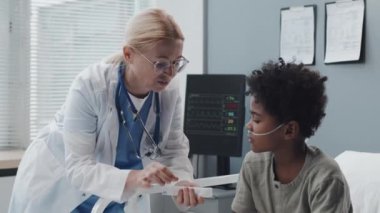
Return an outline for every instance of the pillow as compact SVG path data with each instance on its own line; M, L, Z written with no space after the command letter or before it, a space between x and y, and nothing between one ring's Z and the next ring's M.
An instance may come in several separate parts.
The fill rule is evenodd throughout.
M336 157L335 159L339 165L348 183L350 190L350 194L354 212L357 213L361 213L380 212L380 153L372 153L349 151L345 151Z

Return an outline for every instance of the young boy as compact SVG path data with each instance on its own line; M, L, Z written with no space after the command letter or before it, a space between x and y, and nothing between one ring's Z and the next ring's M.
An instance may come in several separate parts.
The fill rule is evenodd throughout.
M348 185L336 162L324 154L318 148L306 144L305 140L313 135L319 126L323 117L327 100L324 83L328 78L303 66L292 63L285 63L281 58L279 63L270 62L263 65L262 69L253 71L247 80L251 97L251 118L247 125L249 142L252 150L245 157L241 170L236 193L232 206L233 211L239 213L273 213L277 212L286 213L301 212L346 213L352 211Z

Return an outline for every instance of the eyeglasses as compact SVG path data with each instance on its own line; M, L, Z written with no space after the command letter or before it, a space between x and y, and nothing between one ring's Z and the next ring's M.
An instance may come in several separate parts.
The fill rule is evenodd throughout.
M172 66L176 74L182 71L186 66L189 62L186 58L182 56L177 59L173 61L168 60L170 59L165 59L163 58L153 62L150 60L143 54L137 50L135 49L138 54L140 55L150 63L154 66L155 73L156 72L162 73L165 72L167 72Z

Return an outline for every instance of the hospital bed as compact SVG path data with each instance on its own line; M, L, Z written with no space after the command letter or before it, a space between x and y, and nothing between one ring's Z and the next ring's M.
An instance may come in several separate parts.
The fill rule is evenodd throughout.
M353 209L355 213L380 213L380 153L354 152L356 151L345 151L337 156L335 159L339 165L347 181L350 188L350 192Z

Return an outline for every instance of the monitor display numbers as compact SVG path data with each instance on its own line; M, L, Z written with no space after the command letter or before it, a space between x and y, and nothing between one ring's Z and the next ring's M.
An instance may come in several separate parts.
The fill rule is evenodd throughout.
M238 108L238 104L236 103L227 103L223 106L225 106L225 109L230 110L236 110Z
M215 155L219 157L241 156L242 151L243 131L245 119L245 103L246 75L224 74L204 74L196 75L187 75L187 81L185 101L184 132L189 139L190 153L192 154ZM218 172L220 168L230 168L227 166L218 167ZM229 174L221 172L217 174Z
M239 114L239 107L240 103L238 99L235 95L225 94L189 94L187 102L186 113L187 118L185 124L185 128L187 133L196 134L205 134L226 135L233 136L238 133L238 127L239 123L237 121Z

